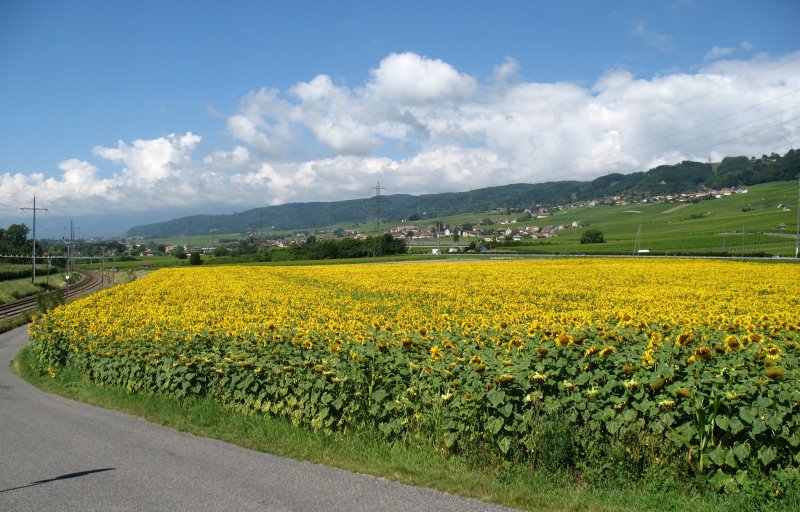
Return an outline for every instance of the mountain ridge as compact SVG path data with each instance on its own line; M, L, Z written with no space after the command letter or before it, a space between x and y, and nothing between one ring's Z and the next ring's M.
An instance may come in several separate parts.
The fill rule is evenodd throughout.
M490 211L498 208L521 209L533 207L547 207L620 196L627 198L653 197L729 187L743 187L762 183L795 179L800 173L800 152L792 149L783 156L774 153L760 157L726 157L718 164L684 161L678 164L658 166L649 170L626 174L612 173L587 181L566 180L532 184L521 183L488 187L467 191L417 195L399 194L380 196L381 219L386 222L397 221L411 217L428 218ZM296 202L250 209L242 212L222 215L199 214L133 227L128 230L128 236L147 238L183 235L203 235L211 232L238 233L265 230L304 230L339 224L368 224L375 221L376 199L372 197L328 202Z

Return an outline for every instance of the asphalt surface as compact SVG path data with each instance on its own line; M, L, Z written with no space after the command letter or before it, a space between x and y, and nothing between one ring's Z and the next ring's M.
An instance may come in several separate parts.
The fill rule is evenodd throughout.
M39 391L10 372L9 363L27 342L26 327L0 335L0 512L49 510L68 511L298 511L475 511L508 510L477 501L340 470L265 454L211 439L194 436L151 424L139 418L73 401Z

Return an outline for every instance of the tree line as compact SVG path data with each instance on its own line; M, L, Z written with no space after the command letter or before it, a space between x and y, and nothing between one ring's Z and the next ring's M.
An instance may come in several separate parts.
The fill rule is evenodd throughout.
M317 240L312 234L304 243L291 245L288 250L291 259L302 260L341 259L402 254L407 253L407 248L403 240L395 239L389 232L379 236L368 237L361 239L350 238Z

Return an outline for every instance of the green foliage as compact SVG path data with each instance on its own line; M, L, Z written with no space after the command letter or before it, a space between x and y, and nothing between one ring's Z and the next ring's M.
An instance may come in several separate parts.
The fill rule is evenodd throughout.
M186 259L187 257L184 247L180 245L178 245L173 249L172 254L175 258L180 259Z
M201 256L199 252L192 252L189 258L189 264L192 265L200 265L202 262Z
M0 254L25 254L31 252L31 241L27 239L30 229L24 224L12 224L6 229L0 228Z
M528 461L534 468L572 472L589 482L636 481L644 476L697 482L702 488L730 493L749 493L762 499L777 497L800 485L800 369L797 344L788 343L776 363L759 343L741 345L721 339L664 341L653 362L643 364L641 350L650 340L642 329L631 329L628 341L603 350L602 326L588 327L585 335L566 346L554 339L532 339L539 347L533 360L512 350L501 361L494 347L475 346L471 360L449 351L437 353L432 344L449 342L445 331L435 340L423 334L409 333L400 345L379 329L365 333L373 342L350 346L349 354L336 354L334 346L316 339L304 344L291 329L273 331L273 339L211 339L199 331L196 342L175 348L153 341L111 345L101 350L73 351L65 334L30 341L41 371L75 368L92 381L136 391L169 395L182 399L208 396L244 414L263 414L283 418L297 426L328 433L367 430L379 431L388 441L431 443L444 453L489 452L507 460ZM792 336L775 325L774 336ZM506 340L507 333L496 331L497 339ZM138 354L160 354L144 360Z
M32 240L27 239L31 229L24 224L10 224L7 229L0 228L0 254L8 256L19 256L19 258L12 257L3 259L3 264L20 264L29 262L32 251ZM17 277L13 269L9 275L4 272L0 274L0 280L7 279L13 279ZM41 244L37 241L37 250Z
M580 241L581 244L585 244L604 243L605 241L604 236L602 232L596 229L587 229L582 235Z
M524 461L510 463L477 450L459 456L436 454L428 444L399 445L369 431L352 431L345 435L328 435L294 427L283 419L264 416L258 418L237 413L208 398L177 400L173 397L131 392L122 387L96 385L88 381L77 371L61 371L54 377L31 368L35 358L26 347L16 357L11 368L25 380L45 391L99 406L125 412L152 422L201 436L214 438L251 449L368 474L464 496L472 496L487 502L499 503L515 509L526 510L611 510L620 511L661 510L695 512L720 512L732 510L784 511L800 509L800 493L790 490L779 500L770 502L755 496L700 494L681 485L665 473L641 475L642 485L632 485L628 482L618 490L608 483L587 485L585 481L571 479L558 462L532 471ZM566 438L568 432L563 421L554 421L548 432L565 432L560 437Z
M51 292L47 293L38 292L37 297L37 313L42 314L64 303L63 291L61 289L57 289Z
M308 238L305 243L291 245L288 251L282 251L288 254L288 259L297 260L313 260L359 258L371 256L384 256L407 253L407 249L403 240L393 238L391 234L387 233L380 236L370 237L359 239L350 238L318 240L313 236ZM277 253L273 252L273 256Z
M27 278L32 276L32 270L29 264L17 265L0 270L0 281L4 281ZM37 276L60 273L60 270L56 267L47 268L37 264L36 269Z

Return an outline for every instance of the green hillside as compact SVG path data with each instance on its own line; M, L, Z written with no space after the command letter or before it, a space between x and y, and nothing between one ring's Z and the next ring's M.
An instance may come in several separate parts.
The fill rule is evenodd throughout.
M656 254L759 255L793 256L795 251L795 234L797 227L798 181L785 181L751 186L747 192L720 198L687 203L645 203L572 208L557 212L544 222L548 224L570 224L574 221L581 221L585 227L564 229L555 239L524 240L520 242L500 244L497 248L514 251L552 253L575 253L632 254L636 248L637 232L639 237L638 247ZM606 244L579 244L580 236L587 228L598 229L604 233Z
M464 192L421 195L388 195L381 198L381 218L385 222L440 218L460 214L485 213L499 208L521 210L541 206L569 205L592 200L619 197L634 201L666 195L725 187L741 187L770 182L791 180L800 175L800 151L792 150L782 157L776 154L756 158L738 157L726 158L714 165L689 161L628 174L610 174L588 182L566 181L532 184L518 184L493 187ZM230 215L197 215L132 228L127 232L130 237L159 238L178 236L205 235L212 233L244 233L256 231L311 230L334 225L359 225L375 223L376 203L373 197L346 201L305 203L293 203L254 209Z

